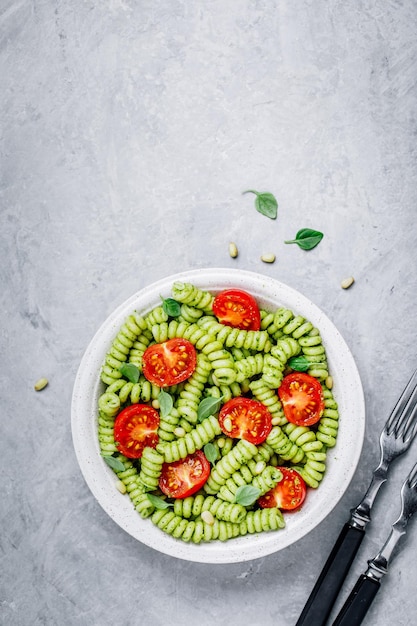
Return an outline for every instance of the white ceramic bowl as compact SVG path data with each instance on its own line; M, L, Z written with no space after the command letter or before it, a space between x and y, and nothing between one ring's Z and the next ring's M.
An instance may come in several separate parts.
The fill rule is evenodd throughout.
M275 280L252 272L226 269L199 269L167 277L139 291L122 304L112 313L95 334L82 359L75 381L72 402L72 431L75 450L82 473L91 491L107 514L122 528L141 542L163 553L190 561L212 563L230 563L255 559L278 551L291 545L312 530L329 514L345 492L354 474L360 455L364 436L365 414L363 391L357 368L345 341L332 323L318 307L297 291ZM161 302L160 295L170 297L172 284L175 280L192 283L201 288L216 293L228 288L241 288L251 293L262 307L272 310L284 306L308 319L320 330L334 382L333 392L339 406L340 424L336 447L328 451L327 470L318 490L310 490L303 506L299 511L285 515L286 529L254 535L248 535L224 542L216 541L196 545L177 540L161 531L148 519L141 518L126 495L121 495L115 487L117 477L101 458L97 435L97 401L104 388L99 377L102 364L113 340L125 319L135 309L144 315Z

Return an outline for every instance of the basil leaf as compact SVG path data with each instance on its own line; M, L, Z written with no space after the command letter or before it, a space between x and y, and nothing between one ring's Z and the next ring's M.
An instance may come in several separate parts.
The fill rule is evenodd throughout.
M266 192L261 193L254 190L248 190L242 193L252 193L256 195L255 202L255 207L257 211L271 219L276 219L277 215L278 204L276 198L272 193Z
M179 302L172 298L167 298L165 299L161 296L160 295L162 302L162 307L165 313L170 317L177 317L180 315L181 311L181 305Z
M207 459L210 463L214 463L216 461L219 456L219 452L217 448L213 443L209 442L204 446L203 450L205 455Z
M306 357L304 356L297 356L289 359L288 364L291 369L301 372L306 372L310 367L310 363Z
M165 391L161 389L160 393L158 395L158 400L160 408L160 414L162 418L166 417L171 411L173 407L173 399L171 395Z
M156 509L163 510L173 506L174 505L157 496L147 493L147 496L151 503Z
M261 491L257 488L251 485L241 485L237 490L235 495L234 502L243 506L249 506L255 503L261 494Z
M203 399L200 403L198 407L197 415L198 419L198 422L202 422L202 421L210 416L215 414L219 409L222 402L223 397L217 398L209 396Z
M131 363L123 363L120 367L119 369L122 374L122 376L128 380L133 383L137 383L139 379L140 373L139 369L138 368L135 364Z
M111 456L103 456L103 458L108 465L116 472L125 471L125 467L123 463L118 458Z
M310 250L317 246L320 242L324 236L322 232L307 228L303 228L297 232L295 239L283 242L289 244L295 243L299 245L299 247L305 250Z

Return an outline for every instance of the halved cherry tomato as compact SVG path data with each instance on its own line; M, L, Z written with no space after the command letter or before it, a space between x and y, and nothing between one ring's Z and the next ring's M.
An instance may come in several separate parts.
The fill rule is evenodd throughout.
M203 452L199 450L194 453L189 455L185 458L171 463L164 463L159 481L159 487L163 493L172 498L180 499L185 498L195 493L202 487L209 477L211 467L209 462Z
M236 289L230 289L219 293L214 299L212 308L213 312L222 324L245 330L260 330L260 312L256 300L248 293L242 290Z
M322 387L319 381L308 374L299 372L294 372L285 376L278 390L278 395L282 403L284 414L288 421L297 425L304 426L309 426L316 423L321 417L325 407Z
M244 439L256 445L265 441L272 428L272 418L270 413L266 407L259 401L243 397L235 397L225 403L221 409L219 415L219 423L222 430L228 437Z
M258 503L261 508L270 508L277 507L284 510L293 510L299 508L304 501L306 496L307 490L306 484L304 480L298 472L292 468L282 467L277 467L282 472L283 476L282 480L271 490L258 499Z
M177 384L189 378L196 368L197 356L195 348L188 340L181 338L174 338L161 343L151 345L145 351L142 358L143 367L142 370L145 377L151 382L160 387L165 387Z
M114 435L118 450L125 456L129 458L141 458L144 447L156 447L158 440L158 436L157 431L160 421L158 412L152 407L145 404L133 404L122 410L116 418L114 426Z

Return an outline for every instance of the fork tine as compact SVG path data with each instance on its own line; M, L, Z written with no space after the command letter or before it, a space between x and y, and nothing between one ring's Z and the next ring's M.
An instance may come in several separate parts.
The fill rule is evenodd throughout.
M404 415L404 411L412 396L414 399L414 395L416 391L417 379L417 369L416 369L410 379L401 395L396 404L386 424L386 429L387 433L390 433L392 428L396 428L398 423Z
M413 407L412 411L409 413L406 425L405 425L403 433L403 440L406 441L412 440L416 436L417 432L417 402Z
M416 414L417 398L417 385L413 390L411 395L403 408L402 412L396 422L393 426L393 431L397 437L401 435L405 438L405 433L410 427Z
M416 488L417 484L417 463L416 463L410 472L410 473L407 479L406 484L412 489Z

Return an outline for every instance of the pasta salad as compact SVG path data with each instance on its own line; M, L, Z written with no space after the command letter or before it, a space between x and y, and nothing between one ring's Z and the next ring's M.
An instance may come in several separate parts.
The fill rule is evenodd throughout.
M182 541L197 543L215 540L223 541L247 534L279 530L285 527L285 512L300 509L310 490L318 488L326 470L326 451L336 445L339 415L320 331L306 319L283 307L271 311L263 310L252 295L240 289L227 289L215 295L190 283L174 282L169 297L161 297L161 303L144 316L135 310L127 318L112 342L101 370L101 379L106 388L98 399L98 437L102 456L118 477L120 490L128 495L139 516L149 519L163 531Z

